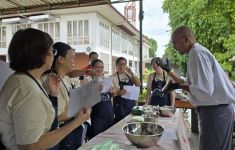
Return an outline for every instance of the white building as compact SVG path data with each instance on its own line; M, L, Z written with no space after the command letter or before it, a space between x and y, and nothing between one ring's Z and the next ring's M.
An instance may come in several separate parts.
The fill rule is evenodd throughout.
M18 29L30 27L42 30L49 33L55 41L61 41L69 44L76 49L76 57L77 59L75 67L80 68L88 64L88 62L86 54L91 51L95 51L99 53L99 58L103 60L105 65L105 69L109 74L115 70L115 59L120 56L125 57L128 61L128 65L134 69L136 73L139 73L139 31L134 27L111 5L99 5L97 6L81 7L42 11L38 12L14 14L15 15L1 15L0 34L0 58L7 60L7 50L10 42L13 35ZM147 38L143 36L143 59L147 59L149 55L149 47ZM39 17L43 14L50 14L46 15ZM24 17L23 19L18 16Z

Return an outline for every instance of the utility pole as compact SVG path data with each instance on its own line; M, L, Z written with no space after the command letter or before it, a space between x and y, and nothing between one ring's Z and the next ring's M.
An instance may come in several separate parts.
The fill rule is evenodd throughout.
M143 67L142 69L143 59L142 44L142 39L143 41L142 37L143 33L142 32L142 23L144 15L143 12L143 0L139 0L139 23L140 37L139 36L140 46L139 44L140 48L140 62L139 66L140 76L140 80L141 82L140 89L142 95L143 87Z

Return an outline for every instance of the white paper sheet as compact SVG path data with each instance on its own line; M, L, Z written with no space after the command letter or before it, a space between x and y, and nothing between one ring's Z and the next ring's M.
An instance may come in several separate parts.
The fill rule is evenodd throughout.
M10 68L8 63L1 61L0 62L0 92L4 84L7 79L13 72L14 71Z
M135 86L124 86L123 89L126 90L126 94L125 94L120 97L132 100L137 100L139 98L140 88Z
M72 117L84 107L86 108L90 108L96 104L101 101L99 88L98 87L98 81L96 80L91 80L93 81L89 82L83 86L70 90L70 99L68 107L68 116L71 117Z
M109 92L112 86L112 78L110 77L105 77L103 81L103 88L101 92L102 93L104 93Z

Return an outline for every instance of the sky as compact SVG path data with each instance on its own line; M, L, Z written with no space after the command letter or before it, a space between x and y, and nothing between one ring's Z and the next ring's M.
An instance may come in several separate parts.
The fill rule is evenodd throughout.
M160 57L164 54L165 46L169 41L170 39L170 27L168 26L169 18L168 20L168 15L167 13L163 13L162 6L164 0L143 0L143 9L144 13L143 28L143 34L147 36L156 40L158 45L156 56L160 56ZM114 4L113 6L123 14L124 14L124 7L126 4L127 3L123 3L119 4ZM137 16L136 28L139 29L139 23L138 19L139 11L139 3L137 0L136 4L136 8Z

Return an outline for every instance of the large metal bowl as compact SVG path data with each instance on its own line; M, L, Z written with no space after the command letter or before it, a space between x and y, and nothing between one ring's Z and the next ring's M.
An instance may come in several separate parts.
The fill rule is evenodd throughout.
M145 148L154 146L160 138L164 131L164 127L161 126L155 123L147 122L133 122L131 123L127 123L122 129L126 136L129 141L134 145L141 148Z

